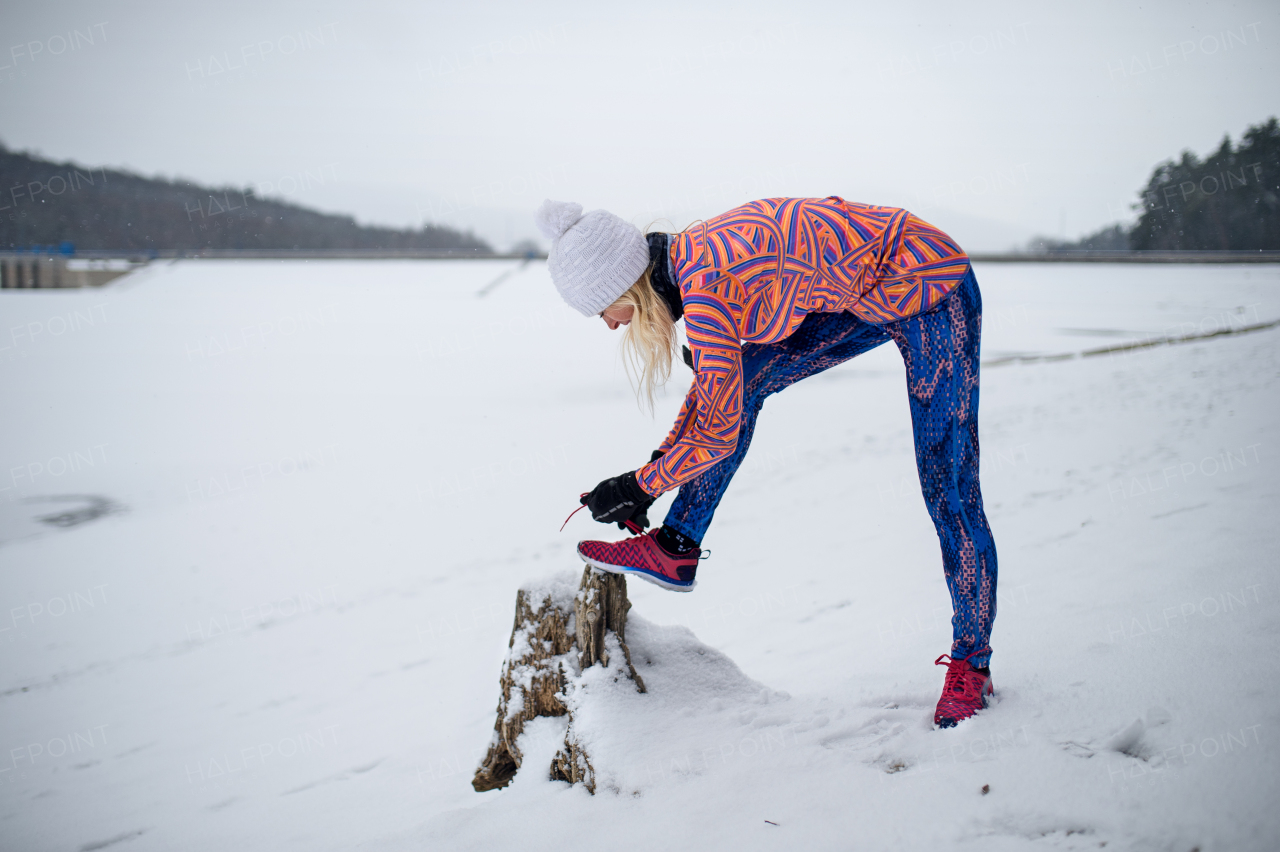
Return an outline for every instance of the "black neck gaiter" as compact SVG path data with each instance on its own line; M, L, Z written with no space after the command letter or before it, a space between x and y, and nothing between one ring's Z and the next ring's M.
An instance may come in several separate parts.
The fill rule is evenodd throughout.
M650 263L652 267L650 281L656 293L662 298L669 308L673 320L679 320L683 314L681 294L671 275L669 247L670 235L663 233L653 233L647 235Z

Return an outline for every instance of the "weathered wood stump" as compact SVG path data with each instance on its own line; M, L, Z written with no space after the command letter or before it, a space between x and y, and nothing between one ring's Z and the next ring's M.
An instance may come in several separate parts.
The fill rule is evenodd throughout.
M507 656L500 677L501 692L493 736L487 753L477 770L471 785L479 792L500 788L509 784L524 761L517 741L526 724L536 717L570 716L565 742L549 768L550 778L583 784L594 793L594 774L589 756L574 736L572 713L564 700L569 681L594 665L609 666L608 635L614 636L625 658L626 672L640 693L646 688L632 665L625 637L626 616L630 608L624 576L600 572L587 566L573 598L557 592L557 587L521 589L517 592L515 618Z
M609 660L605 642L606 633L611 631L616 635L625 657L630 677L636 684L639 692L644 693L645 688L642 680L632 664L625 637L626 619L631 606L627 593L626 576L598 571L588 566L584 572L574 604L577 645L579 649L579 670L585 669L598 663L608 665Z
M568 711L559 697L565 685L562 663L564 656L572 652L575 637L572 631L573 613L549 595L533 601L524 588L517 591L514 624L507 658L504 662L500 678L501 697L498 704L494 735L487 754L471 783L478 792L504 787L512 780L523 759L516 742L526 723L537 716L564 716Z

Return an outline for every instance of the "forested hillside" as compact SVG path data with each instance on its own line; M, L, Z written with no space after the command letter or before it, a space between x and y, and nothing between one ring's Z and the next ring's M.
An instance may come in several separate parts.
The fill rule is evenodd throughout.
M1155 169L1141 195L1141 215L1130 235L1130 247L1139 250L1280 250L1280 128L1275 118L1247 130L1236 147L1227 136L1216 151L1202 161L1191 151L1184 151L1179 160L1162 163Z
M1238 146L1227 136L1215 152L1203 160L1187 149L1177 160L1168 160L1156 166L1133 208L1141 213L1137 222L1130 226L1113 224L1072 243L1041 237L1027 245L1030 251L1075 251L1084 250L1243 251L1280 250L1280 125L1274 117L1245 131Z
M148 178L122 171L44 160L0 147L0 249L9 250L69 243L80 249L133 250L162 249L435 249L489 253L492 247L470 234L439 226L408 230L361 226L350 216L322 213L279 200L256 197L251 189L227 187L212 188L190 183Z

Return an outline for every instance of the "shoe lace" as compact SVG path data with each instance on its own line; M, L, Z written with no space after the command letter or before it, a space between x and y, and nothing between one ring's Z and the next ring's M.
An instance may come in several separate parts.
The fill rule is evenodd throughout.
M976 672L968 661L972 654L965 658L955 659L945 653L935 660L935 665L945 665L949 668L944 680L943 695L953 700L973 700L980 697L983 682L982 677L967 677L972 670Z
M585 502L570 513L560 529L562 532L574 515L575 515L584 508L586 508L586 504ZM584 498L588 495L585 493L580 496Z
M580 495L580 500L584 501L579 507L571 512L562 525L560 532L564 529L573 516L586 507L585 499L590 492L586 492ZM629 519L622 522L633 535L638 535L644 532L644 528Z

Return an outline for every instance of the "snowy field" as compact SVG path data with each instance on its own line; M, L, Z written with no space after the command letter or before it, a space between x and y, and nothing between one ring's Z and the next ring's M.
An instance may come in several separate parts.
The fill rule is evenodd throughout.
M614 701L626 729L599 726L613 786L597 795L546 780L542 757L507 790L477 795L468 784L492 728L516 587L581 567L572 550L578 538L619 534L580 515L557 532L582 490L645 461L666 432L689 377L681 367L654 420L639 412L615 356L617 337L560 304L540 263L516 271L484 299L475 295L511 262L183 262L155 264L100 291L0 293L0 771L0 846L7 850L312 850L555 849L1017 849L1268 850L1280 847L1280 590L1276 532L1280 466L1280 328L1097 357L993 366L984 371L981 422L984 496L1000 554L1000 612L993 639L997 705L951 731L930 730L949 643L949 607L935 535L918 493L900 357L891 346L798 385L767 403L750 457L712 526L696 593L679 596L633 581L632 648L651 693ZM986 306L985 358L1065 353L1280 320L1280 267L1031 264L978 266ZM528 753L553 747L554 731L533 726Z

